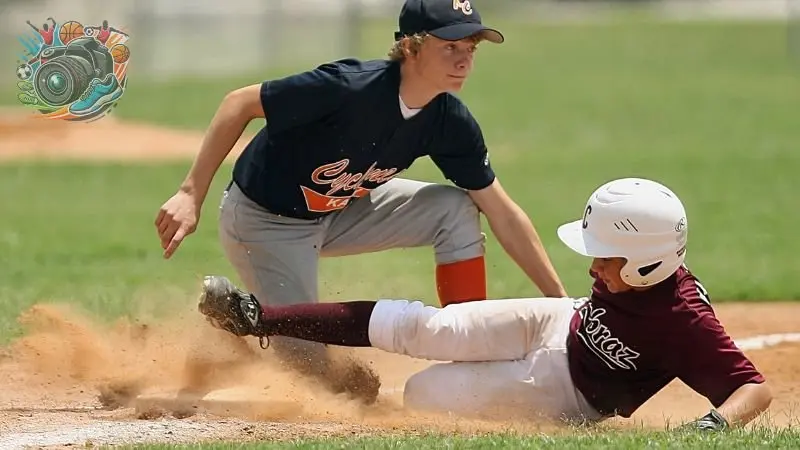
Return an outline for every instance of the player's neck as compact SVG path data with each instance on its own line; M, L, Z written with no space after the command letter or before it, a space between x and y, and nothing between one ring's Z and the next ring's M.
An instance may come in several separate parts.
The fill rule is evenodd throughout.
M422 108L442 92L429 82L414 72L410 65L402 64L400 68L401 74L401 79L399 89L399 94L402 100L409 108L414 109Z

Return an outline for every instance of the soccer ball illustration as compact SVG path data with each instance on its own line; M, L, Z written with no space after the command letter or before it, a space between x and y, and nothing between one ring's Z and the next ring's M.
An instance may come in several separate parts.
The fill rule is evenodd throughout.
M30 78L33 72L33 71L29 64L25 63L20 65L19 65L16 71L16 73L17 77L21 80L26 80Z

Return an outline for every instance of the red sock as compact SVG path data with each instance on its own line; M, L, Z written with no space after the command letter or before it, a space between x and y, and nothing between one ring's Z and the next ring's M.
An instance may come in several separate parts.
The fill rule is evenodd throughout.
M484 256L471 259L445 264L436 265L436 281L439 300L442 307L455 303L461 303L470 301L485 300L487 296L487 286Z

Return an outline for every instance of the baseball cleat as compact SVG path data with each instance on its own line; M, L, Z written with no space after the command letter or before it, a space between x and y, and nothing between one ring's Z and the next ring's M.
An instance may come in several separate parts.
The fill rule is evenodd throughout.
M225 277L221 276L204 276L202 293L199 300L198 309L215 328L227 331L237 336L263 336L261 319L262 315L261 306L254 297L238 288Z

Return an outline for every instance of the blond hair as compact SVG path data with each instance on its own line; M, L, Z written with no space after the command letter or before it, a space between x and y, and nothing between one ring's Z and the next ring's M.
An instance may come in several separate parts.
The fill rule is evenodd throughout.
M425 39L429 36L426 32L406 36L394 42L388 53L389 60L402 62L406 59L405 44L408 41L408 50L413 54L417 53L423 44Z
M407 58L405 43L408 42L408 49L411 54L414 55L418 53L424 42L429 36L430 36L427 32L422 32L406 36L394 42L388 53L389 60L402 62ZM476 45L483 41L483 36L479 34L466 38L469 40L476 44Z

